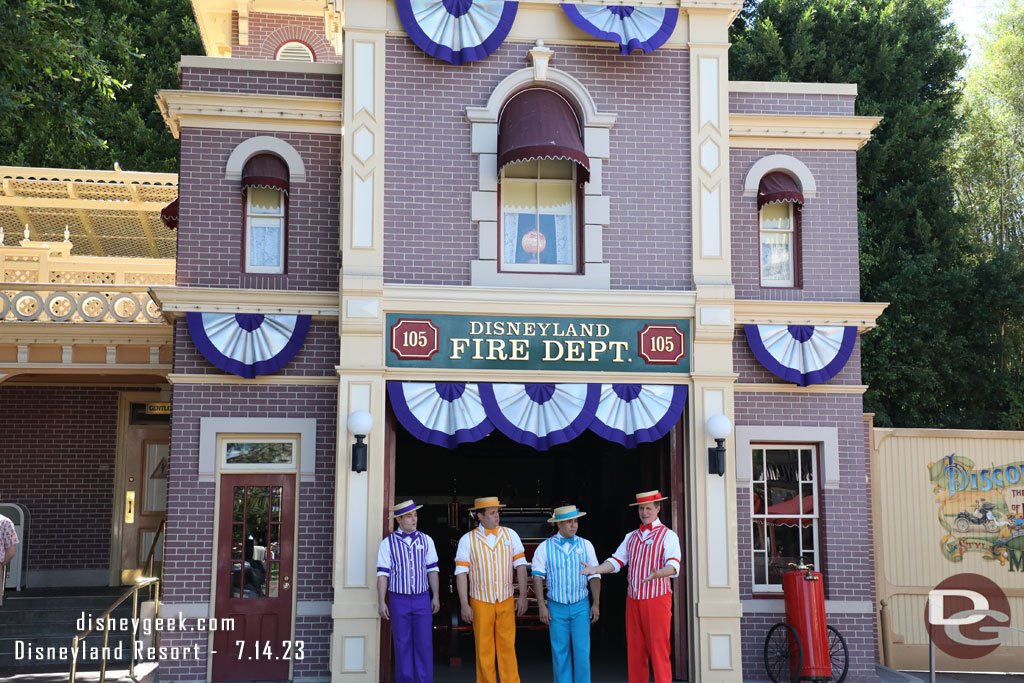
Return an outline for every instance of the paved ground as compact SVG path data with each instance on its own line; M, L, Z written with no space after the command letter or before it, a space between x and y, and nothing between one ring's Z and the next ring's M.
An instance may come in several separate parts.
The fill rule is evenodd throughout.
M936 683L1024 683L1024 676L1018 675L988 674L954 673L936 673ZM920 681L929 682L930 677L928 672L890 672L881 668L880 673L883 683L916 683Z

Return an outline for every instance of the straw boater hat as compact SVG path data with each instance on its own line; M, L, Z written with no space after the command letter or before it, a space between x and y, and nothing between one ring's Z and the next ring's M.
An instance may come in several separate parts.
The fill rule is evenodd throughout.
M469 508L469 511L474 511L479 509L483 509L495 507L500 508L506 507L506 504L501 504L498 497L485 497L481 498L476 498L473 507Z
M393 507L392 517L396 518L412 512L421 508L424 505L416 505L413 500L407 500L394 506Z
M584 516L588 513L584 512L580 512L575 505L568 505L566 506L558 507L553 510L553 516L548 521L548 523L553 523L570 520Z
M661 492L657 490L649 491L636 494L636 502L628 505L633 506L638 506L647 503L659 502L660 501L667 500L667 497L662 496Z

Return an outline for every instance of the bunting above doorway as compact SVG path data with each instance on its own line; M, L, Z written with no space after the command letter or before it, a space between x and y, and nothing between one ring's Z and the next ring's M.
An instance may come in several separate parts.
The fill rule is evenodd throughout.
M685 385L601 384L577 384L425 383L392 381L386 386L397 420L418 440L452 449L462 443L478 441L496 429L514 441L542 451L577 438L587 429L601 437L629 448L662 438L678 422L686 403L687 389Z
M561 7L572 23L585 32L596 37L619 43L621 54L627 55L638 48L645 53L651 52L664 44L671 36L676 26L679 12L678 8L646 7L627 5L596 5L563 3Z
M396 7L402 24L411 40L427 54L455 65L484 59L496 50L504 41L511 29L518 9L518 2L510 0L396 0Z
M755 357L767 370L784 380L803 386L827 382L838 374L849 360L857 341L857 326L768 325L746 324L744 328L748 343Z
M187 316L188 331L197 349L215 366L227 372L250 379L258 375L273 374L287 365L300 350L309 331L311 316L305 315L234 314L189 312Z

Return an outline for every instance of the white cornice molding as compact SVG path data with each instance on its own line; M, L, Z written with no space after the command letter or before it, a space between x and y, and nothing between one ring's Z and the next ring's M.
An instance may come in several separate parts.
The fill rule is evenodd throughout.
M847 83L816 83L794 82L733 81L729 81L729 93L743 92L748 93L764 93L784 95L791 94L803 94L849 96L855 96L859 93L857 84Z
M730 128L730 145L734 148L805 149L821 149L858 150L870 140L871 133L882 119L877 117L850 116L846 117L799 116L733 114L729 116Z
M734 320L737 327L746 324L784 325L857 326L861 332L877 327L877 319L889 304L872 302L821 302L758 300L737 300L735 304Z
M182 127L314 133L340 134L343 121L343 107L341 98L327 98L172 90L159 90L156 99L161 113L173 136L178 139Z
M251 72L273 72L294 73L306 75L323 74L341 77L343 73L343 64L337 63L325 63L315 62L311 63L256 59L249 59L187 55L183 55L179 63L178 71L179 76L183 68L197 68L246 71Z
M284 314L291 315L304 314L319 318L337 318L339 314L339 296L337 291L329 292L283 290L229 289L166 286L149 288L150 295L160 306L165 318L180 317L189 312Z

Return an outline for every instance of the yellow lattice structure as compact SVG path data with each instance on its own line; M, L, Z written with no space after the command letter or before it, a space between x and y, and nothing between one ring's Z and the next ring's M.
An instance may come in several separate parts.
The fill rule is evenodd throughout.
M0 167L0 229L4 237L0 247L21 240L51 244L64 242L66 233L76 256L104 256L128 258L174 259L176 252L176 234L160 222L160 211L177 198L177 174L112 171L90 171L11 167Z

